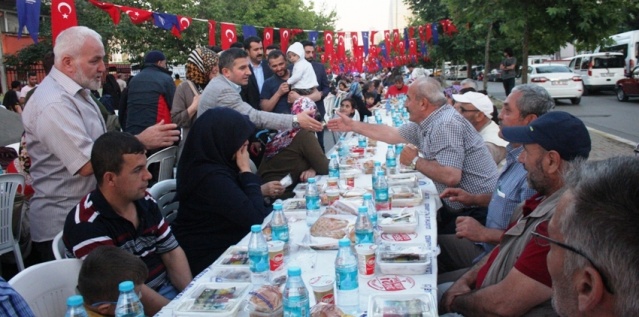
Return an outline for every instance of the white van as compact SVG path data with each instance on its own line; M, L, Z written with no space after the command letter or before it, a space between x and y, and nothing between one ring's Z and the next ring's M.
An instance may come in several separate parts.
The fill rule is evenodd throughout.
M589 92L605 90L614 90L617 81L624 78L624 57L622 53L595 53L591 54L586 54L578 55L572 58L569 64L569 68L575 73L582 77L585 92Z
M631 31L613 35L609 38L614 42L611 45L603 48L598 47L594 52L619 52L624 55L625 65L625 74L627 75L631 73L635 66L637 66L637 59L639 55L639 30Z

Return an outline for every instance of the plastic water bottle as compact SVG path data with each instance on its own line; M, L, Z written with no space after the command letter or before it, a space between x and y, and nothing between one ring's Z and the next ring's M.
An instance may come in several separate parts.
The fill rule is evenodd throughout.
M145 317L143 306L134 290L134 285L132 281L124 281L119 284L119 288L120 294L116 305L115 314L116 317Z
M396 157L397 173L399 173L401 168L400 158L401 152L402 152L404 148L404 144L400 144L402 143L396 145Z
M310 316L310 304L308 291L301 277L301 269L296 266L288 267L288 276L282 296L283 296L283 317L306 317Z
M330 157L329 165L328 170L329 168L329 177L335 177L339 178L340 176L339 165L339 161L336 154L334 152Z
M269 283L269 256L267 243L262 233L262 228L260 224L251 225L251 234L248 245L249 265L251 273L251 281L254 286L258 287Z
M372 224L372 225L374 229L377 225L378 216L377 213L374 201L373 202L372 194L367 192L363 196L363 206L366 206L368 211L369 218Z
M305 199L306 199L307 219L307 224L309 227L312 226L319 217L320 211L320 205L319 190L316 183L315 178L309 178L306 190L306 194Z
M362 122L368 123L369 121L368 115L365 115L364 117L364 121Z
M378 174L374 189L375 193L375 206L377 211L386 210L390 210L390 205L388 184L385 176L382 170Z
M371 244L375 243L374 239L373 230L373 225L370 220L367 206L362 205L358 207L358 214L357 219L355 225L355 234L356 244L371 243Z
M367 146L367 140L366 136L360 134L358 137L358 147L362 148L366 148Z
M397 160L394 146L392 145L388 145L388 148L386 154L386 163L387 173L388 175L395 174L396 174L397 170Z
M65 317L88 317L88 315L83 305L83 297L80 295L74 295L67 298L67 310L65 314Z
M380 162L376 161L374 162L374 166L372 174L372 186L375 186L377 178L378 173L381 171L382 171L381 164Z
M273 203L273 215L271 221L271 236L273 241L277 240L285 242L287 244L289 240L289 229L286 217L283 212L281 203Z
M344 238L339 240L339 248L335 262L336 298L336 303L338 307L342 309L344 313L348 314L355 315L359 309L358 278L357 258L353 253L350 247L350 239Z
M340 157L340 159L345 158L347 157L349 153L349 149L346 143L344 135L340 136L338 144L338 153Z

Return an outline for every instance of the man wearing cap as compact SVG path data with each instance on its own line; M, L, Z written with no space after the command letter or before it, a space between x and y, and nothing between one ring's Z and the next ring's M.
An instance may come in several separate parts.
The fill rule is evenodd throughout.
M444 294L440 303L440 312L455 312L467 316L556 316L551 304L551 280L546 261L549 249L548 245L540 244L533 238L533 231L547 236L548 221L554 213L557 204L564 191L564 175L573 168L576 160L587 159L591 148L591 142L588 131L581 120L565 112L549 112L525 127L509 127L501 129L503 136L509 142L522 144L523 150L518 159L528 172L527 180L530 186L538 193L518 206L512 219L517 219L512 222L504 234L499 245L456 281Z
M127 122L124 131L133 134L139 133L148 127L160 122L168 123L172 122L170 112L176 87L169 71L166 68L167 63L165 55L161 51L153 50L146 54L144 61L143 69L135 76L131 80L128 87L128 93Z
M493 105L489 97L481 93L471 91L464 94L453 94L452 96L455 101L454 107L461 113L463 117L467 119L479 133L483 139L496 164L500 164L506 155L506 145L509 143L499 137L499 127L492 119Z
M437 257L438 263L438 279L439 283L454 281L464 273L477 261L492 250L499 243L504 232L510 223L511 216L517 205L534 195L536 192L528 186L526 179L527 173L522 164L516 160L524 149L520 144L511 143L506 146L507 154L504 166L501 171L496 187L491 194L477 195L470 194L460 188L447 188L441 193L440 197L460 202L468 206L476 205L488 207L487 217L485 226L470 217L461 216L456 219L455 234L440 234L437 239L442 253ZM554 106L554 101L545 89L537 85L525 84L516 87L504 102L502 110L499 116L501 128L517 126L526 126L534 120L550 111Z

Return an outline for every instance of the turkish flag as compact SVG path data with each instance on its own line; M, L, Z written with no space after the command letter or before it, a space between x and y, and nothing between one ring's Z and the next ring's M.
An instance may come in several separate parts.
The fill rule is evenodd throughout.
M346 55L345 54L345 41L344 43L345 32L339 32L337 33L338 39L337 47L338 51L337 56L339 60L341 60L345 59Z
M333 39L334 35L333 31L324 30L324 34L325 54L326 54L328 59L330 60L334 53L334 43Z
M271 27L266 27L264 28L263 37L263 45L264 49L269 46L273 44L273 28Z
M286 54L290 37L291 37L291 32L289 29L285 28L280 28L279 31L280 35L280 39L281 51L285 53Z
M181 32L182 32L188 28L191 24L192 20L191 18L178 15L177 16L178 24L171 29L171 33L175 36L179 38L181 38Z
M360 51L359 42L358 32L351 32L350 34L352 42L352 48L354 56L358 56L360 55Z
M393 47L397 53L398 51L399 53L399 47L398 45L400 41L400 37L398 29L394 29L392 35L392 39Z
M375 39L374 41L375 36L378 31L370 31L370 35L369 37L371 46L374 46L375 44Z
M215 33L216 21L213 20L209 20L208 22L209 34L209 46L215 46L216 44L215 37Z
M236 32L235 25L230 23L220 23L221 25L221 46L223 50L226 50L230 48L231 44L237 42L237 36Z
M405 48L404 43L403 41L399 41L398 45L399 49L399 54L401 55L405 55Z
M412 26L408 28L409 32L409 38L412 38L410 39L414 38L414 36L415 28Z
M125 12L129 17L132 23L135 24L140 24L153 18L153 15L151 11L130 7L124 6L120 6L120 10Z
M425 38L427 42L430 42L432 37L432 29L431 24L426 24L425 29Z
M120 21L120 11L116 6L111 3L103 2L95 0L89 0L90 3L104 11L108 13L112 20L115 25L118 25Z
M290 38L294 38L295 36L304 32L302 29L297 28L295 29L291 29L290 31L291 33Z
M377 58L378 56L378 50L376 45L371 45L370 49L369 47L370 56L373 58Z
M390 35L390 31L389 30L385 30L384 33L384 40L387 48L390 49L391 45Z
M77 20L75 4L74 0L61 1L63 0L52 0L51 5L51 25L53 42L55 45L55 40L60 32L70 27L76 26L78 25Z
M418 28L419 37L422 42L426 41L425 36L425 27L420 25Z
M409 52L410 56L411 56L415 57L417 54L417 44L416 39L411 38L410 41L409 46L410 44Z

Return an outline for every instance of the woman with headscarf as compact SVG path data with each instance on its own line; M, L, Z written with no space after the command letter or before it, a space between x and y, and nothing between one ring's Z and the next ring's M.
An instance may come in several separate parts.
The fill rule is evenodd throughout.
M261 224L271 210L265 206L260 187L260 178L250 171L248 147L248 139L255 127L248 117L226 107L221 107L208 110L195 121L190 132L195 137L187 138L183 154L178 163L177 178L177 198L180 204L177 216L171 226L179 243L186 253L192 273L196 275L215 261L228 247L237 243L250 231L251 224Z
M218 55L210 49L203 47L199 47L192 51L189 56L186 65L186 78L176 89L171 110L171 116L172 122L183 128L183 139L180 145L180 154L185 143L189 130L196 118L198 104L200 95L210 80L218 75Z
M314 133L307 130L298 129L281 130L266 146L265 153L257 174L262 178L263 182L278 181L290 174L293 181L293 184L286 188L285 192L278 192L270 196L281 198L288 198L293 196L292 190L297 183L306 181L309 177L313 177L317 174L324 175L328 173L328 160L324 154ZM291 113L295 115L307 110L316 110L316 105L312 100L306 97L303 97L296 100L293 104Z

